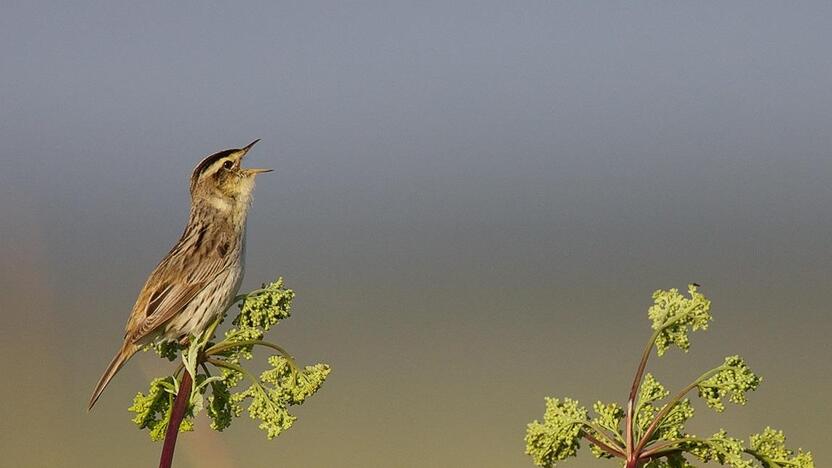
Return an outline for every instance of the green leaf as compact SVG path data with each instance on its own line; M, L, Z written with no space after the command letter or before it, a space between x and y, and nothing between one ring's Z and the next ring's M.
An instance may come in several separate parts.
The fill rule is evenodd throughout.
M165 358L170 361L174 361L178 358L179 352L185 348L175 341L162 340L151 343L146 349L150 348L154 350L159 357Z
M170 419L171 405L175 394L176 384L173 376L161 378L157 378L152 381L147 396L140 392L134 397L133 405L127 410L137 414L132 421L141 429L148 429L150 438L154 441L163 440ZM192 423L186 416L180 427L180 432L186 432L194 429Z
M536 465L546 467L554 467L558 462L575 455L580 447L579 441L583 422L587 420L587 411L584 407L580 407L577 401L567 398L562 401L555 398L546 398L546 407L543 424L536 420L527 425L526 444L526 453L532 457Z
M662 356L671 345L675 345L684 351L688 350L690 346L688 335L689 328L693 331L707 329L709 323L712 319L710 312L710 301L697 291L697 286L689 285L690 298L683 297L677 289L659 290L653 293L654 305L649 308L648 316L652 321L652 327L657 333L655 341L658 355Z
M212 421L211 428L218 431L222 431L226 428L230 426L233 417L238 417L241 412L240 406L232 401L231 394L229 391L228 384L226 380L215 381L210 383L211 389L211 394L208 399L209 401L207 412Z

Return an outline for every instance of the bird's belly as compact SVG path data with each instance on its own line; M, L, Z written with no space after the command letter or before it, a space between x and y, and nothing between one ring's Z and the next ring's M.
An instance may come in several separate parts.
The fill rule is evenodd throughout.
M192 334L196 336L200 335L220 314L226 310L239 290L242 279L242 269L239 265L228 269L226 273L219 276L201 291L187 304L183 310L169 321L165 327L162 339L171 340L177 340L182 337Z

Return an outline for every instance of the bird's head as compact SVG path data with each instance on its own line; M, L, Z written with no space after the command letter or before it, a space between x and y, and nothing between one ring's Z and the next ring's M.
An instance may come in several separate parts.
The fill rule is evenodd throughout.
M229 206L249 203L254 186L255 175L272 171L272 169L250 168L241 167L242 160L253 146L259 141L259 139L242 148L222 151L205 158L194 168L190 181L190 191L193 201L202 200L207 201L218 207Z

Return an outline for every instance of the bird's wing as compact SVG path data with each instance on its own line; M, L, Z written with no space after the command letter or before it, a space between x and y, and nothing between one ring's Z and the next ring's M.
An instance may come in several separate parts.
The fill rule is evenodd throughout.
M177 245L165 259L161 262L150 276L135 305L126 329L126 339L133 343L137 343L150 335L184 309L196 295L232 266L232 257L214 249L198 252L181 252L181 245ZM193 262L189 255L198 255L203 257L201 262Z
M182 285L185 287L177 288L167 301L163 301L155 311L147 310L151 313L137 323L136 327L132 329L128 339L134 344L139 342L144 338L153 333L158 328L183 310L188 303L208 284L206 283L194 283L196 284Z

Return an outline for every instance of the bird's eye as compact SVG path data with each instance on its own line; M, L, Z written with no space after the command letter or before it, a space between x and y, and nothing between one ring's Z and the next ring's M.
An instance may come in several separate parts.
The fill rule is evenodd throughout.
M233 166L234 164L231 160L227 160L223 163L223 167L230 170Z

